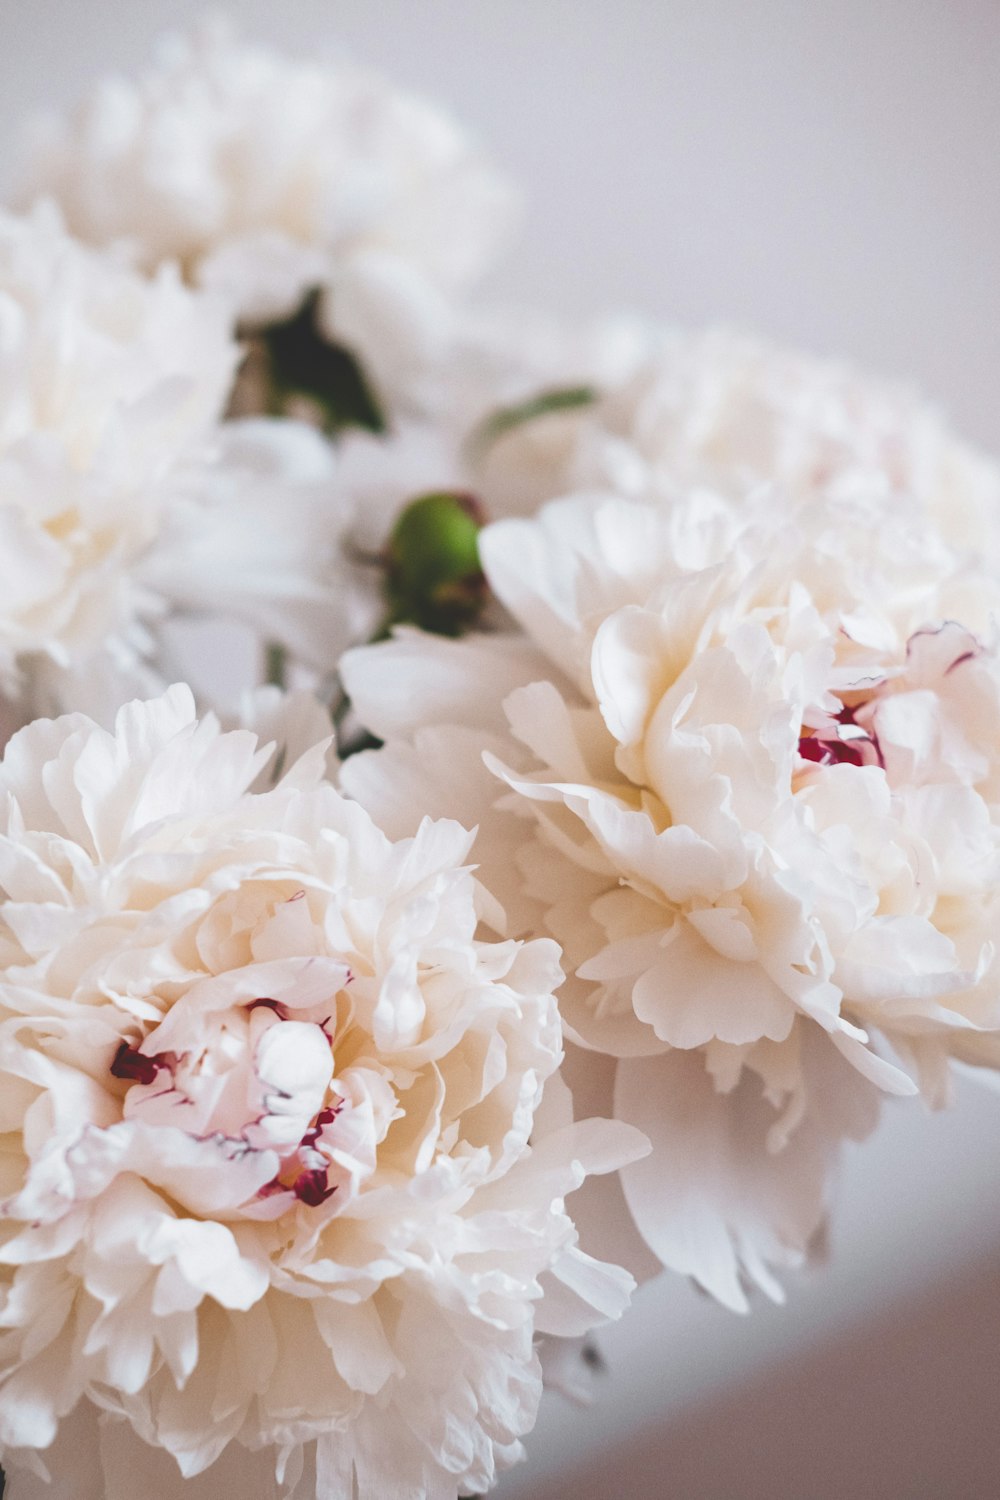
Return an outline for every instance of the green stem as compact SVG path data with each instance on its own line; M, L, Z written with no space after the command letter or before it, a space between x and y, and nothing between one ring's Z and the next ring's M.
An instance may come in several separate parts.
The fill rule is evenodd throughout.
M265 649L265 682L280 689L284 689L286 685L287 665L288 654L286 649L280 642L268 642Z

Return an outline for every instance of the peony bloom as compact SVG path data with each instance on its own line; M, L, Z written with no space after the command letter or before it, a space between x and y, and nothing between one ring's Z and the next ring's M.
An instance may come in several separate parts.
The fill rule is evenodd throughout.
M149 271L168 260L179 261L190 281L225 292L247 327L280 322L295 313L309 290L323 288L320 321L329 338L357 352L382 395L390 399L417 387L448 346L453 298L480 276L511 219L512 196L446 114L355 65L294 62L232 38L226 27L211 25L165 44L153 69L136 81L105 80L71 117L40 124L26 166L22 195L50 194L59 202L74 233L97 246L127 239Z
M354 513L330 446L315 429L304 423L280 419L250 418L221 424L191 463L177 469L159 537L136 570L143 587L172 613L237 619L252 627L260 642L278 641L307 666L322 672L357 635L345 594L353 578L353 565L343 547Z
M472 837L456 824L423 822L413 838L393 843L324 779L325 744L294 752L314 736L301 702L283 727L272 693L254 711L280 735L282 769L251 733L196 721L189 690L176 687L160 699L123 708L111 734L79 715L31 724L9 743L1 767L0 1062L4 1152L0 1158L0 1456L15 1474L47 1463L78 1500L188 1493L180 1475L297 1500L445 1500L486 1489L518 1455L540 1393L535 1333L577 1334L626 1305L631 1278L582 1254L562 1200L584 1177L635 1154L634 1134L607 1121L572 1125L559 1087L560 1022L552 992L561 979L555 943L476 940L479 891L465 863Z
M126 684L157 681L149 668L160 647L159 622L176 611L245 617L307 659L324 662L336 639L337 606L328 585L337 530L346 524L346 501L331 496L332 456L318 435L297 424L270 421L218 424L239 355L220 302L185 288L169 268L148 279L68 238L52 208L40 207L26 218L0 215L0 687L38 709L86 701L119 704Z
M207 438L226 398L237 357L221 308L186 291L168 270L150 282L69 240L53 211L40 209L27 218L0 216L0 516L3 568L0 614L0 673L9 683L19 659L29 654L45 655L60 666L70 665L128 626L146 602L132 584L131 568L157 534L165 501L165 482L177 462Z
M517 933L556 936L569 972L560 1007L577 1051L564 1072L590 1110L602 1100L652 1138L654 1153L621 1174L633 1225L661 1262L689 1274L733 1308L745 1308L748 1282L780 1296L771 1268L798 1262L821 1225L840 1141L869 1133L885 1093L947 1100L949 1060L1000 1062L1000 970L994 935L1000 911L1000 664L994 623L1000 588L916 518L908 500L829 498L825 506L796 506L769 492L737 503L702 489L668 506L584 496L552 503L535 520L498 522L481 538L485 573L522 633L439 642L413 631L347 655L343 676L361 717L387 746L347 762L343 782L395 837L409 830L414 808L480 825L475 857Z
M668 499L698 484L736 498L759 484L774 484L803 501L835 490L910 497L927 510L955 544L997 550L1000 473L995 463L955 437L934 407L908 390L861 375L849 366L788 350L721 328L690 334L614 323L559 339L553 331L530 342L531 358L523 363L521 398L546 387L592 385L595 399L513 425L479 450L476 483L488 508L497 516L530 513L548 500L583 489L608 487L638 499L657 493Z

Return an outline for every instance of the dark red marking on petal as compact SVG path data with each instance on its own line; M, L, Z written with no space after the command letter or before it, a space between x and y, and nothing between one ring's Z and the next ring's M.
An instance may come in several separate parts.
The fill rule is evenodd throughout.
M328 1172L326 1168L302 1171L298 1176L293 1186L294 1195L306 1205L314 1207L319 1206L335 1192L336 1188L328 1186Z
M860 767L875 763L884 767L884 762L877 738L867 724L859 724L856 713L873 701L869 698L856 704L843 706L834 717L833 723L860 731L855 736L844 737L822 725L800 734L797 750L803 759L821 765L847 764Z
M332 1123L339 1112L341 1105L334 1107L328 1106L319 1111L313 1123L303 1136L299 1147L311 1148L315 1146L324 1127Z
M283 1003L268 997L263 997L250 1002L246 1008L251 1012L260 1007L268 1008L280 1019L288 1019L287 1007Z
M287 1192L289 1190L286 1185L281 1182L279 1177L275 1177L257 1190L257 1197L262 1198L268 1198L279 1193Z
M799 740L798 751L803 759L822 765L847 764L858 766L864 765L865 761L858 742L849 742L834 738L828 738L817 735L802 735Z
M911 653L914 642L923 637L933 637L942 635L947 632L955 632L972 641L974 645L971 649L971 654L980 654L984 649L983 644L975 634L959 621L951 619L945 619L938 625L928 625L917 629L909 636L906 646L907 658Z
M148 1056L135 1049L128 1042L122 1041L109 1068L113 1076L126 1081L147 1085L154 1083L158 1073L162 1068L171 1066L175 1060L174 1054L160 1054Z

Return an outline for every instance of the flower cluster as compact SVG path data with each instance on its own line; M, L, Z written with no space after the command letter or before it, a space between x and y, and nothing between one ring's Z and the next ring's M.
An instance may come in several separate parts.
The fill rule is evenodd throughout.
M843 363L815 358L720 328L694 334L637 328L619 321L596 326L587 338L536 334L522 380L533 370L536 389L587 383L592 399L544 410L532 421L511 424L480 449L475 481L496 514L529 513L548 500L585 488L609 488L636 499L656 494L669 499L702 484L737 499L761 485L775 484L802 501L835 495L904 496L929 513L955 544L997 552L1000 472L994 462L954 436L935 408L910 390L863 376Z
M65 666L120 632L138 611L133 567L160 525L167 475L209 432L225 401L237 356L222 308L193 298L167 269L151 282L88 252L66 237L55 213L41 209L26 219L5 215L0 221L0 292L4 332L0 349L0 439L2 460L3 600L0 627L0 668L9 683L21 657L38 652Z
M327 580L337 528L346 525L346 504L331 494L332 459L317 434L296 424L264 421L220 424L238 356L225 308L218 300L186 289L167 266L150 279L70 239L52 207L41 205L28 216L0 215L0 522L3 543L0 609L0 683L7 694L36 708L120 700L125 688L152 684L161 623L178 610L242 615L307 655L338 618Z
M95 246L128 241L149 271L166 261L178 262L191 281L225 294L243 326L282 323L296 314L308 292L321 289L317 320L324 336L353 350L385 400L416 399L446 351L453 322L452 299L474 282L491 259L513 216L512 190L483 162L450 116L355 65L293 62L235 38L217 22L164 44L155 68L135 83L110 78L68 118L54 117L38 122L24 166L24 197L47 192L58 200L74 233Z
M843 367L727 332L681 333L613 317L577 328L464 303L510 219L511 194L450 118L355 65L288 61L211 24L167 44L139 81L116 79L34 131L18 212L0 210L0 1085L0 1459L18 1486L49 1482L72 1499L447 1500L487 1491L521 1452L545 1383L579 1393L588 1331L623 1312L635 1283L671 1267L737 1311L807 1258L823 1229L842 1143L871 1134L886 1096L947 1103L953 1064L1000 1068L1000 468L957 438L924 400Z

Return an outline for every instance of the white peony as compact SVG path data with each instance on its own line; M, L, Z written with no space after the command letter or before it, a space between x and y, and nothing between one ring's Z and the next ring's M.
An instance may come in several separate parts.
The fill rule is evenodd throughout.
M654 1154L622 1173L633 1222L661 1262L690 1274L733 1308L745 1307L747 1282L779 1295L771 1268L799 1261L821 1224L839 1142L869 1133L885 1092L947 1100L949 1058L1000 1063L1000 966L994 937L1000 910L1000 665L995 634L1000 585L952 551L906 500L833 498L800 507L771 492L735 501L701 490L671 505L583 497L550 504L535 521L503 521L483 533L484 570L523 634L439 642L409 630L390 643L349 653L342 672L361 718L388 745L345 764L343 782L395 836L408 830L416 807L481 827L475 856L517 933L555 935L571 975L560 999L569 1034L583 1048L566 1071L571 1085L650 1135Z
M483 162L450 116L354 65L295 62L233 38L225 26L211 24L162 45L155 67L136 81L109 78L70 116L39 123L24 171L23 197L42 192L57 198L74 233L99 246L126 239L149 269L176 259L192 281L225 292L247 325L289 318L311 288L325 289L321 318L330 337L357 351L382 394L391 399L419 386L427 369L440 361L449 343L453 298L480 276L512 218L512 192Z
M168 268L148 280L108 255L86 249L66 234L55 211L43 205L26 218L0 217L0 687L30 709L120 703L130 687L155 684L162 623L179 612L246 619L264 636L277 638L305 660L324 667L350 631L334 591L336 538L348 522L348 508L329 448L314 431L278 420L218 424L239 354L218 299L186 289Z
M802 500L835 491L910 496L958 544L1000 551L1000 468L955 436L933 406L909 390L864 376L845 364L792 351L723 328L691 333L613 323L574 334L535 336L523 366L522 400L533 375L535 389L591 384L596 400L512 426L479 449L475 483L487 507L497 516L530 513L546 501L585 488L609 487L639 499L657 493L668 499L701 484L736 498L755 485L773 483Z
M75 1500L132 1500L136 1494L187 1495L186 1475L223 1489L311 1500L443 1500L489 1488L532 1424L541 1382L532 1337L543 1330L573 1336L625 1307L631 1278L582 1254L562 1201L588 1170L606 1170L636 1152L634 1133L607 1121L571 1124L557 1077L562 1041L553 990L561 978L555 944L477 941L477 888L465 863L472 837L456 824L423 822L414 837L394 844L325 780L323 743L279 770L253 734L196 721L189 690L177 687L159 700L127 706L110 734L79 715L31 724L9 743L1 767L0 1057L3 1151L0 1155L0 1455L16 1476L47 1462ZM283 728L272 695L254 713L278 731L286 762L314 733L301 703Z
M168 270L151 282L69 240L52 210L39 209L26 219L0 215L0 674L9 683L19 660L32 652L68 666L128 627L148 603L132 581L131 568L157 535L165 502L165 484L178 461L206 439L225 401L237 357L222 308L185 290Z
M308 424L280 419L253 418L222 423L191 463L177 470L160 536L135 571L142 586L171 612L243 620L262 641L278 640L300 661L326 671L342 649L358 637L344 593L353 578L354 567L344 548L354 511L331 446Z

